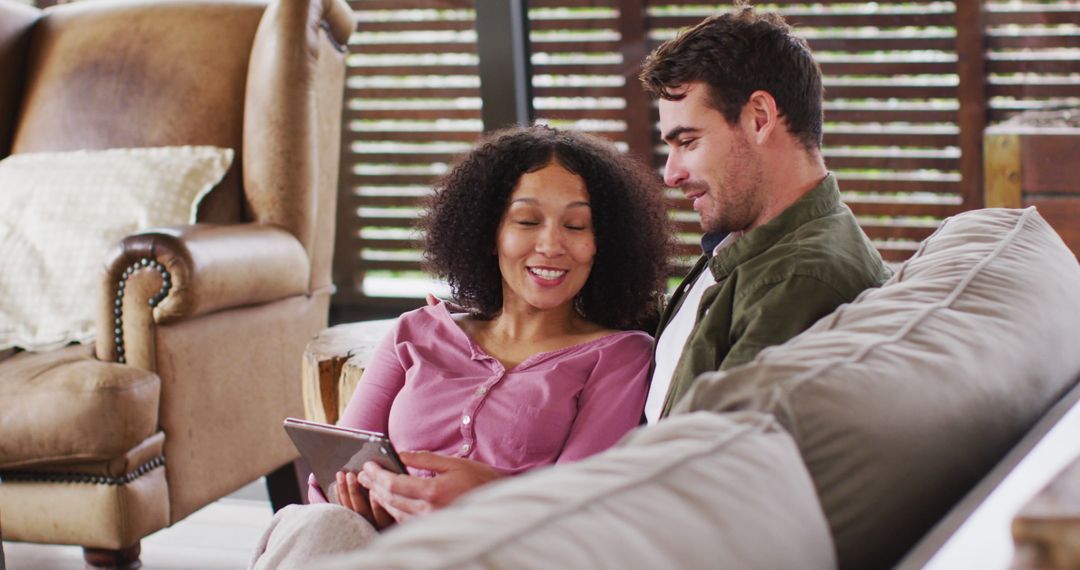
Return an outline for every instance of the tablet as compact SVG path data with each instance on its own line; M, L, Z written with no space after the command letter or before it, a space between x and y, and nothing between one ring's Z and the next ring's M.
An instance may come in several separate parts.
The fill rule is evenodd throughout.
M394 473L407 473L405 468L389 440L384 434L362 430L312 422L295 418L285 418L284 428L316 477L317 481L329 500L334 501L334 488L337 471L360 471L365 462L371 461Z

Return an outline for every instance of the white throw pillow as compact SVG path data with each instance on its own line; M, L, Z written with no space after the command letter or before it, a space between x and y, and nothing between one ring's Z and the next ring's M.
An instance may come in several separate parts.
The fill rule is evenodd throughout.
M93 339L96 305L101 301L99 289L102 269L107 250L128 234L147 228L194 223L199 202L220 180L231 165L233 150L203 146L187 146L68 152L15 154L0 161L0 350L16 346L32 351L53 350L71 342L85 342Z

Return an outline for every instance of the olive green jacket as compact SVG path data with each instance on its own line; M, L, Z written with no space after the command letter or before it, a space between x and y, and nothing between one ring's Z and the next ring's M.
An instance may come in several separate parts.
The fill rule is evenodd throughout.
M695 323L676 366L662 411L662 417L668 415L672 407L689 389L696 377L703 372L729 369L750 361L765 347L784 343L842 304L851 301L865 289L881 285L891 274L845 204L841 203L835 177L830 173L821 183L769 222L750 231L714 256L703 255L675 291L663 314L656 335L657 339L681 304L686 292L707 266L717 283L705 291L696 313Z

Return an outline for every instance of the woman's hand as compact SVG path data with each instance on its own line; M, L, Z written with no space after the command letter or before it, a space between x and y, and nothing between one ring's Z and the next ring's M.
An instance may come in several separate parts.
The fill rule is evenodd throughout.
M327 503L329 502L323 489L319 485L315 476L314 473L310 473L308 480L308 504Z
M375 521L365 488L358 484L357 473L351 472L339 471L336 475L334 498L338 504L363 516L371 522Z
M477 487L503 476L486 464L467 459L440 455L428 452L400 452L400 457L406 466L435 472L435 476L429 478L396 474L386 470L372 462L365 463L358 478L359 484L368 489L373 503L377 503L383 508L398 522L426 514L450 504L461 495Z
M375 501L369 501L367 490L358 483L358 476L356 472L348 472L340 471L336 474L335 493L335 499L338 504L359 514L369 521L377 529L383 529L395 523L394 518L379 504Z

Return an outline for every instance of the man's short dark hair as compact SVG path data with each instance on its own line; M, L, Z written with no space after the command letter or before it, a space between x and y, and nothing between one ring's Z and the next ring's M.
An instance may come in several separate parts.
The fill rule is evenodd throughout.
M512 128L489 135L437 184L419 228L423 229L426 269L449 282L456 302L482 317L491 318L502 308L502 280L495 248L497 231L515 186L523 174L536 171L554 161L583 179L589 196L596 249L592 270L577 300L577 308L586 320L613 329L649 328L658 313L658 304L664 291L674 241L663 201L663 188L654 171L620 153L611 143L586 134L538 126L526 128Z
M640 78L646 90L654 96L669 100L680 100L685 96L671 91L694 82L702 82L709 87L708 104L722 113L729 124L734 125L751 94L759 89L770 93L776 101L780 116L786 120L789 132L809 151L820 149L822 136L822 111L823 89L821 71L804 40L794 35L789 25L777 13L758 13L750 6L739 6L729 12L710 17L662 45L646 58Z

